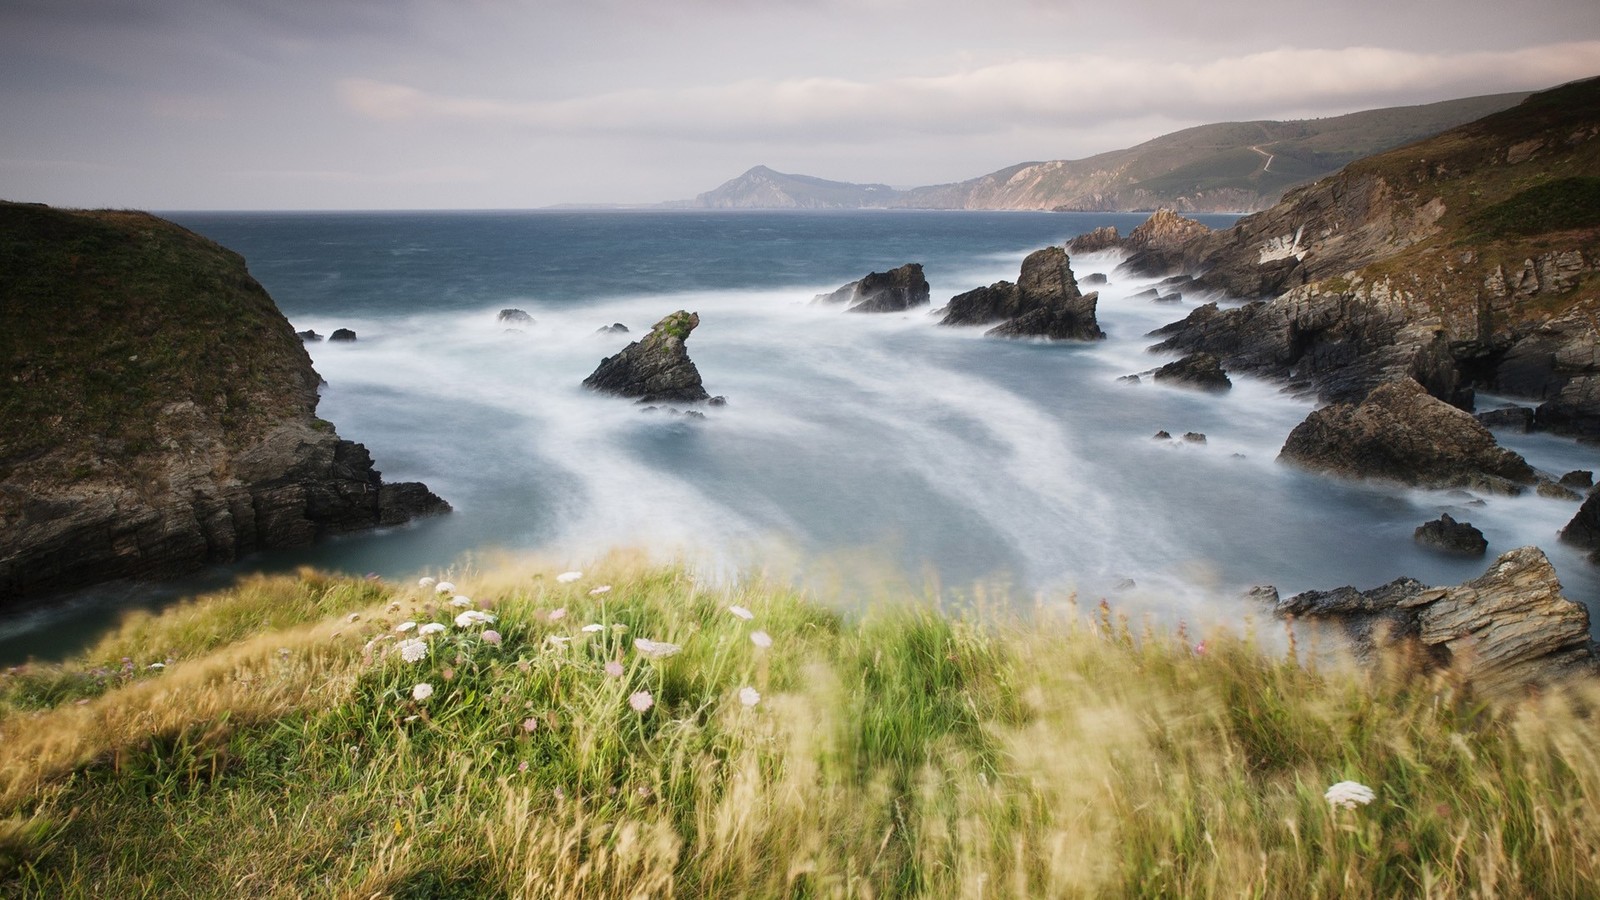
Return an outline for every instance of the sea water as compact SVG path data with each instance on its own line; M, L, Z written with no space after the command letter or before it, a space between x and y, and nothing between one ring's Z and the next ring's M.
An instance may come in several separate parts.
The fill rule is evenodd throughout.
M1151 330L1182 317L1204 297L1163 305L1134 297L1154 282L1118 274L1114 255L1074 256L1076 274L1108 273L1098 304L1105 342L1055 343L984 338L981 328L942 328L928 309L868 316L810 302L814 295L906 262L923 263L936 309L956 293L1016 276L1025 254L1107 223L1128 231L1145 216L1101 213L544 211L515 213L168 214L178 222L239 252L297 330L354 329L357 342L306 344L325 384L319 413L369 449L387 481L422 480L456 507L449 516L254 558L169 586L108 585L0 623L0 656L54 655L82 642L128 606L155 606L247 573L307 565L392 579L456 573L509 553L579 569L616 547L684 561L711 577L756 571L802 583L844 604L870 603L887 590L958 595L978 589L1012 598L1108 598L1120 609L1170 622L1237 622L1266 612L1240 596L1249 585L1274 584L1284 593L1349 584L1368 588L1404 575L1448 585L1481 575L1488 561L1447 557L1414 544L1413 529L1444 511L1483 530L1492 554L1535 543L1550 553L1570 597L1592 605L1600 596L1595 567L1554 540L1576 502L1411 490L1307 474L1275 461L1286 435L1314 406L1270 382L1237 375L1226 395L1121 380L1171 359L1148 353ZM581 388L596 365L678 308L701 316L687 346L710 392L729 401L694 419ZM1550 473L1594 467L1594 450L1550 436L1500 436ZM529 312L531 326L497 321L505 307ZM598 333L618 321L629 334ZM1200 217L1218 228L1232 217Z

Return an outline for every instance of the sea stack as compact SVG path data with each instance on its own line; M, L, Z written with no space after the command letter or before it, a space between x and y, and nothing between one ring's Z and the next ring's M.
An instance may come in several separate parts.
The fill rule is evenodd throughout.
M1099 340L1105 337L1096 320L1097 293L1082 294L1073 275L1068 254L1060 247L1049 247L1030 254L1023 262L1018 284L1003 281L957 295L944 307L941 325L978 325L1000 322L986 334L1005 337L1043 337L1055 340Z
M679 310L660 320L643 339L631 343L616 355L604 358L594 372L583 381L583 385L593 390L637 399L641 403L659 403L666 402L697 403L711 399L703 386L700 373L686 352L685 341L699 323L698 314Z

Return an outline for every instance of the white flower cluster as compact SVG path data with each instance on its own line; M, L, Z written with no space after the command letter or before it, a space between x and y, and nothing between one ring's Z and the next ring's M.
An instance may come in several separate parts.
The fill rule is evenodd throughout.
M1349 781L1342 781L1331 786L1324 794L1326 801L1333 807L1338 808L1353 809L1359 805L1367 805L1375 799L1375 794L1372 789L1357 782Z
M476 625L492 623L496 621L496 617L492 614L477 610L467 610L457 615L454 620L457 628L466 628Z
M636 638L633 642L636 649L645 657L655 659L669 657L681 651L681 645L665 642L660 642L643 638Z
M428 646L426 642L418 638L412 638L399 642L398 647L402 659L408 663L416 663L428 656Z

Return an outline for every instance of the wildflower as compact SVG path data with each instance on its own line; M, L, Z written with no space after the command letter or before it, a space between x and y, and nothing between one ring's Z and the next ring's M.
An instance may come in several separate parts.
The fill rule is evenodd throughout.
M481 636L485 643L495 646L499 646L502 641L502 636L496 631L491 629L483 632Z
M434 689L430 683L423 682L415 685L412 690L412 696L414 700L420 702L425 701L433 695Z
M449 602L450 606L458 608L467 608L473 605L472 601L469 597L462 595L455 595Z
M750 639L756 646L764 649L772 646L772 638L764 631L758 630L750 633Z
M654 700L652 694L648 691L639 691L630 695L629 700L630 705L637 713L643 713L650 709L654 704Z
M648 658L656 659L669 657L681 651L681 645L665 642L660 642L642 638L636 638L633 643L635 647L640 653Z
M399 601L392 601L386 606L386 611L391 612L396 612L400 610L402 605Z
M619 662L614 660L606 663L604 670L605 674L610 677L621 677L624 673L624 666Z
M1195 645L1194 652L1197 655L1204 655L1207 651L1206 642L1202 641Z
M1337 808L1353 809L1359 805L1367 805L1375 799L1375 794L1372 789L1357 782L1349 781L1343 781L1333 785L1325 792L1324 797L1331 806Z
M581 579L583 573L580 571L569 571L560 574L555 578L558 583L570 583Z
M535 718L529 717L522 722L521 726L525 733L530 733L530 734L536 731L538 722Z
M598 596L610 592L613 588L609 585L602 585L594 588L588 592L590 596Z
M432 587L437 583L435 578L424 576L419 579L418 582L419 587L425 588Z
M745 686L738 693L739 700L744 707L754 707L760 702L761 696L753 687Z
M553 646L559 648L565 647L572 639L568 636L554 635L547 635L547 642Z
M441 623L431 622L421 625L417 630L418 635L423 636L446 632L446 626Z
M517 769L519 773L526 773L529 768L529 764L527 760L520 761Z
M347 618L347 622L353 623L359 621L361 617L359 613L351 613Z
M397 645L402 659L408 663L415 663L425 658L428 654L428 646L426 642L417 638L413 638L403 641Z
M561 801L565 799L565 792L559 787L552 789L552 795L556 800Z
M592 623L582 627L581 631L585 633L596 633L604 630L605 626L599 623Z
M153 662L147 666L147 669L164 669L167 665L163 662Z
M753 612L743 606L735 605L730 605L727 610L735 616L746 621L753 619Z
M547 616L548 620L553 622L563 619L566 615L566 611L565 607L561 607L550 612Z
M440 594L455 593L455 585L447 581L442 581L435 584L435 591Z
M457 628L466 628L476 625L491 623L496 621L496 617L488 613L476 610L467 610L457 615L454 620Z
M400 633L408 632L417 628L417 622L408 620L397 625L394 630Z

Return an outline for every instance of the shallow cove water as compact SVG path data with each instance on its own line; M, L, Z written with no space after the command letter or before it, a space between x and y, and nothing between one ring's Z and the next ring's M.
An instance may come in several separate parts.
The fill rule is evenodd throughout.
M387 480L422 480L456 507L451 516L290 552L261 555L171 586L108 585L0 622L0 658L51 658L83 644L128 606L157 606L249 571L281 571L305 564L396 579L443 573L500 552L528 553L578 568L613 547L639 547L720 573L761 569L865 602L885 581L964 592L977 584L1006 586L1014 598L1072 593L1166 621L1235 622L1264 612L1238 596L1246 586L1271 582L1285 593L1350 584L1368 588L1403 575L1448 585L1482 574L1488 560L1450 559L1415 546L1411 530L1445 511L1484 530L1492 555L1530 543L1550 552L1570 596L1593 605L1600 595L1595 568L1554 540L1578 504L1530 496L1473 498L1336 481L1275 463L1283 439L1313 406L1270 383L1240 377L1225 396L1117 380L1161 365L1145 333L1185 315L1196 299L1164 305L1133 297L1152 282L1117 276L1112 256L1074 257L1076 275L1108 272L1098 308L1107 341L1079 345L985 339L981 329L939 328L928 311L866 316L809 304L813 295L911 260L924 264L936 307L958 292L1016 276L1023 255L1104 224L1132 229L1145 215L941 212L672 212L169 214L172 219L241 253L297 329L354 328L358 342L307 344L326 383L320 411L347 438L367 444ZM582 378L663 316L681 307L702 318L687 344L709 391L729 399L695 420L583 390ZM1501 436L1550 472L1595 467L1593 449L1545 436ZM523 308L537 321L511 330L495 318L500 308ZM1205 433L1205 443L1153 440L1156 431ZM596 334L617 321L631 334Z

